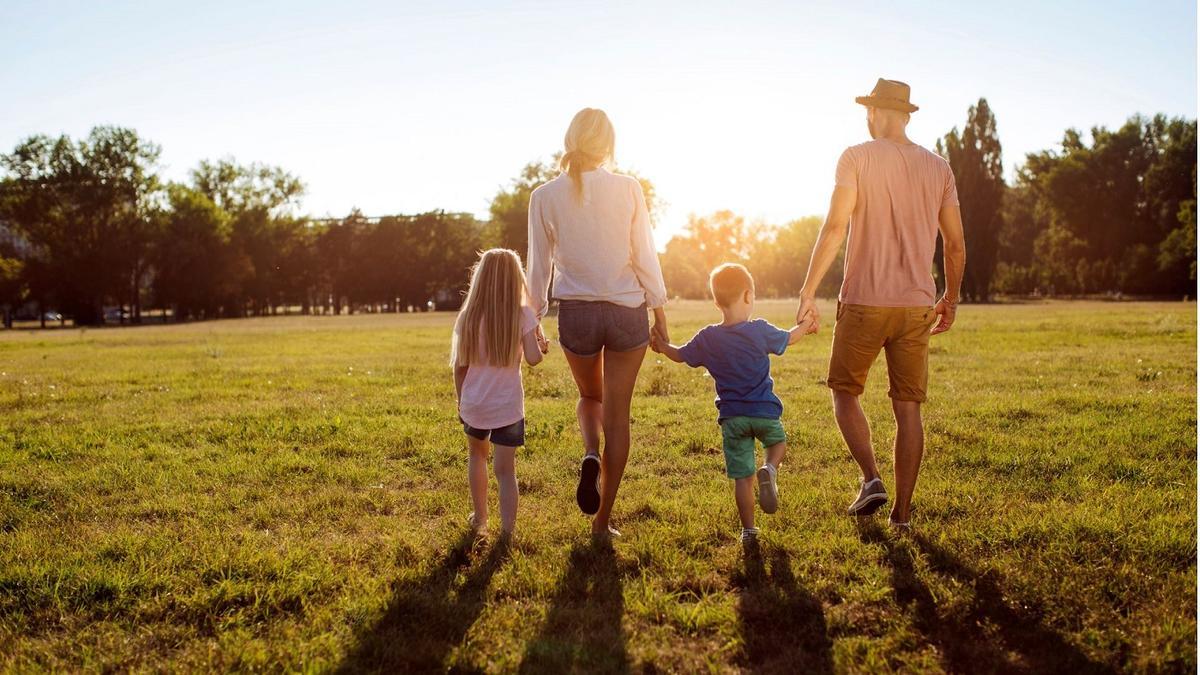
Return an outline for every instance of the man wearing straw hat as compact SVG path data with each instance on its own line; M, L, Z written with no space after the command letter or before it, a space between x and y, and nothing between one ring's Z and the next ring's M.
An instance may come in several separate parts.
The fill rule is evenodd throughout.
M827 382L832 391L835 416L844 439L862 472L859 494L847 510L852 516L872 515L889 500L876 464L868 422L859 401L867 376L881 349L886 355L890 397L897 427L894 455L895 502L890 512L890 524L904 531L910 527L911 502L924 449L921 405L926 399L929 337L949 330L954 322L966 257L957 191L951 169L945 160L908 139L905 128L917 106L911 104L908 84L880 78L870 95L855 98L866 107L867 126L873 140L849 148L840 156L830 208L813 251L797 314L797 324L807 315L820 322L814 293L847 237L844 280L840 291ZM947 290L939 300L931 273L938 232L943 238Z

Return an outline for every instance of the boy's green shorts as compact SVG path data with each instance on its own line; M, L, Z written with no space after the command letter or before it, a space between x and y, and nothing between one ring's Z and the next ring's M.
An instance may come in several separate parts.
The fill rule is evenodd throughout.
M733 416L720 421L723 439L723 447L727 474L730 479L746 478L753 475L757 469L755 457L755 440L760 441L765 448L787 440L780 419Z

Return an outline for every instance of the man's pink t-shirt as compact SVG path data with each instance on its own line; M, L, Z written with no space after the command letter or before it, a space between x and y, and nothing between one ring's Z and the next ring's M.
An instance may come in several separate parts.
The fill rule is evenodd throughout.
M916 144L902 144L886 139L878 139L848 148L839 159L836 172L836 185L857 189L857 198L850 225L845 260L844 280L839 297L841 303L896 307L930 306L934 304L936 291L932 271L941 208L959 204L954 177L949 164L941 157Z
M469 368L462 386L459 415L465 423L475 428L488 430L501 428L515 423L524 418L523 391L519 358L515 365L508 367L472 364ZM532 308L522 306L519 333L522 337L536 328L538 322ZM484 357L479 360L486 362L486 353L481 330L477 353ZM461 325L456 321L455 332L461 336Z

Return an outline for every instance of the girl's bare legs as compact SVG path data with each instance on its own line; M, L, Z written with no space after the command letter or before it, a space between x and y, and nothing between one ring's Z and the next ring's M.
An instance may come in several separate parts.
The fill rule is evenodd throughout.
M488 517L488 507L487 490L488 486L487 465L490 442L486 440L479 440L467 434L469 448L468 463L468 480L474 511L474 521L477 529L482 530L486 528Z
M602 424L604 435L604 450L602 458L601 491L601 504L592 524L593 533L606 532L620 482L627 462L630 446L630 412L632 396L637 375L644 358L646 346L623 352L605 351L603 359L603 389Z
M519 489L515 473L515 458L516 448L502 445L494 445L493 468L498 482L499 502L499 508L503 532L510 535L514 530L517 511Z

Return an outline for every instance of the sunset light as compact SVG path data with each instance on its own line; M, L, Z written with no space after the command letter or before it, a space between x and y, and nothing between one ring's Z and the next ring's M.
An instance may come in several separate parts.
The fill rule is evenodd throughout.
M32 132L82 135L99 122L129 126L162 145L166 175L180 180L201 159L229 156L287 167L309 185L302 209L319 217L342 217L356 206L369 216L443 209L485 215L492 195L526 163L559 151L566 119L584 105L605 108L618 128L617 161L652 180L667 205L656 240L661 248L691 214L726 209L774 223L824 212L839 149L867 138L863 110L852 101L881 76L908 81L922 110L913 117L910 136L926 146L964 121L967 107L985 96L996 112L1007 166L1060 141L1065 127L1117 126L1134 112L1196 115L1195 3L1172 2L1153 12L1119 2L1100 12L1090 4L1022 2L963 8L938 2L877 5L832 2L715 4L626 3L500 6L496 4L290 3L286 12L269 3L75 6L69 13L42 3L8 3L0 11L0 60L13 67L0 69L0 141L9 146ZM1170 70L1146 76L1167 62Z
M1197 1L683 0L324 0L0 0L0 673L486 673L490 675L1197 673L1197 248Z

